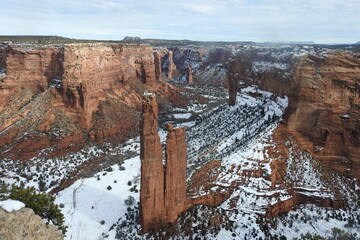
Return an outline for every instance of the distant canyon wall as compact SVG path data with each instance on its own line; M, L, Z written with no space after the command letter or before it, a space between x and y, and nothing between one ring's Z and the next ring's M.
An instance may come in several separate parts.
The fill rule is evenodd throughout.
M43 146L51 146L56 142L62 143L62 139L67 139L62 146L51 154L61 154L62 149L73 150L89 140L99 142L107 141L113 139L122 140L137 134L139 114L142 102L142 94L146 91L153 91L162 98L164 103L168 101L179 103L180 96L175 88L163 81L159 62L166 50L155 52L149 45L141 44L114 44L101 43L97 44L79 44L39 46L32 45L6 46L0 55L1 61L6 68L6 74L0 81L0 152L10 149L6 155L16 157L21 151L20 158L28 158L36 154L42 147L34 143L33 139L40 138ZM29 152L24 153L28 145Z

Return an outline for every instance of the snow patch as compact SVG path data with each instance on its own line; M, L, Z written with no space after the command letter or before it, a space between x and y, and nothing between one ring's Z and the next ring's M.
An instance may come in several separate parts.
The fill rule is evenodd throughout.
M0 201L0 207L4 209L5 211L9 212L16 211L20 210L20 209L25 207L25 204L21 202L16 200L8 199L9 200Z

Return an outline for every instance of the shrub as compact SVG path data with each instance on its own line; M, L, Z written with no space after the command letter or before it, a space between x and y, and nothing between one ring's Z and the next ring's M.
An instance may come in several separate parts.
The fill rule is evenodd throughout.
M129 196L128 198L123 201L125 201L125 205L130 206L131 204L132 206L135 201L135 198L133 196Z
M45 220L47 224L51 222L64 234L65 234L67 230L67 226L64 225L64 216L61 212L57 204L54 203L56 197L47 194L43 192L38 192L34 187L26 188L13 186L6 198L20 201L24 203L26 207L33 209L34 213L38 215Z

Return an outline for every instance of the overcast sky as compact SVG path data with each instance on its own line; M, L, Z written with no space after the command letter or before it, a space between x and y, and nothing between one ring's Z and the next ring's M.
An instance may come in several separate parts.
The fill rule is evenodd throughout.
M119 40L126 36L138 36L142 38L179 39L202 40L241 41L314 41L318 43L353 43L360 40L360 0L199 0L91 0L0 0L0 35L55 35L73 38L98 39L105 40Z

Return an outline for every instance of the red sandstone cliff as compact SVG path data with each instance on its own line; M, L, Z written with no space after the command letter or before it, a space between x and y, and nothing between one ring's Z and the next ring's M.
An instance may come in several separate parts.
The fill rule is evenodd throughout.
M288 115L288 131L292 133L300 139L300 142L319 159L329 166L338 171L351 178L355 177L359 179L360 174L360 84L358 76L360 75L360 63L359 56L350 53L342 52L334 52L325 57L319 57L310 55L305 57L300 60L295 69L293 77L293 81L298 87L296 94L296 98L290 99L291 110Z
M9 47L6 54L7 60L6 64L7 74L0 84L0 144L2 150L11 149L13 157L18 153L17 159L25 159L36 154L44 146L33 145L29 137L20 138L25 134L42 135L45 143L57 142L57 145L66 148L54 150L52 154L59 154L75 148L60 144L64 139L70 138L79 143L70 145L79 147L87 139L98 142L109 141L113 139L122 140L135 135L138 124L139 111L142 103L142 95L147 88L154 91L165 100L178 102L179 96L176 89L162 80L159 66L160 58L149 45L103 44L73 44L61 46L54 46L38 47L30 45L17 47L13 46ZM27 148L33 150L25 154Z
M168 52L168 62L167 73L167 77L168 79L172 79L173 77L177 77L173 75L176 70L176 66L173 59L173 52L174 51L170 50Z
M229 84L233 83L230 79L251 79L250 84L257 84L262 88L281 96L286 94L289 98L289 105L284 117L288 132L295 136L301 142L303 147L309 151L319 160L350 178L360 178L360 147L359 143L360 95L360 84L358 79L360 68L359 56L350 52L340 51L335 51L325 55L307 55L300 58L288 59L287 64L293 69L291 75L284 74L286 70L274 68L263 72L249 71L242 71L241 65L248 69L257 59L263 57L255 54L245 53L238 54L237 59L229 65Z

